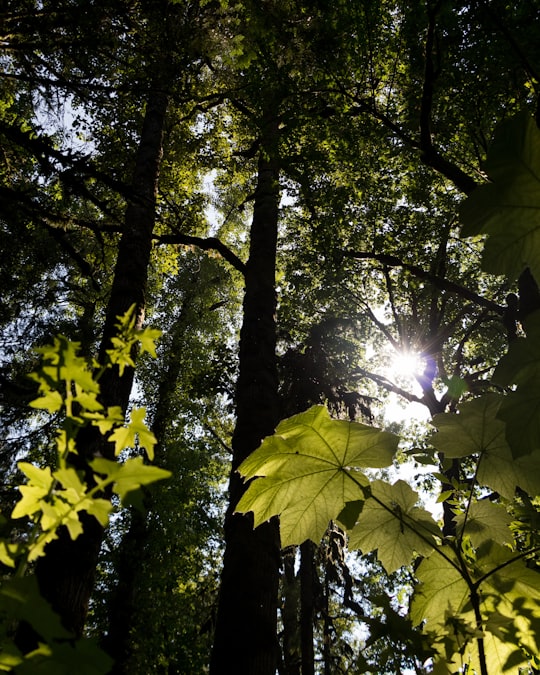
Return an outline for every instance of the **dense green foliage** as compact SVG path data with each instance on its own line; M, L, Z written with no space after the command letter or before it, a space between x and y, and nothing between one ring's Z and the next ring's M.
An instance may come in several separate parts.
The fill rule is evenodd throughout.
M471 672L483 675L534 667L537 651L538 454L540 446L538 361L540 250L538 244L540 51L537 0L414 1L170 0L5 0L0 11L0 423L1 587L4 655L0 668L39 672L168 673L226 675ZM399 369L405 357L415 359L414 370ZM281 550L274 515L281 516Z

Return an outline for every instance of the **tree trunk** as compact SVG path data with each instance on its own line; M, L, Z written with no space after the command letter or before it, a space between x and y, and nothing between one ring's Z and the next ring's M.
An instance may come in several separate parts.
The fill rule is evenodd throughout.
M132 304L136 305L137 326L141 326L144 320L145 292L155 216L155 205L162 152L162 138L167 106L167 96L164 91L154 88L150 91L136 159L132 186L136 199L126 209L124 230L121 238L99 355L102 363L115 331L116 317L126 312ZM47 546L46 555L37 561L36 574L42 594L60 616L65 627L77 636L82 634L87 614L90 596L93 589L97 561L104 530L94 517L82 517L84 532L75 541L71 540L65 528L60 528L58 538ZM133 369L126 369L121 378L117 368L106 370L100 381L102 403L106 406L117 405L126 411L134 377ZM108 456L112 454L93 427L88 427L79 434L78 445L79 459L88 460L98 451ZM32 641L22 636L19 641L23 649L33 648Z
M308 539L300 547L301 554L300 571L301 596L300 617L302 675L314 675L315 671L314 634L316 592L319 582L315 561L316 545Z
M300 605L300 597L299 580L295 572L297 546L291 546L283 551L282 607L281 613L283 628L283 675L301 675L301 649L299 625Z
M243 324L240 339L240 364L236 395L237 421L232 443L233 457L229 488L229 505L225 520L225 549L215 636L210 671L212 675L274 675L277 667L277 607L280 554L278 522L274 519L254 530L251 515L234 514L235 508L246 487L236 469L243 460L259 446L264 437L273 433L278 420L278 382L276 358L276 312L275 268L279 198L278 126L277 113L268 114L263 126L250 244L250 255L246 268Z

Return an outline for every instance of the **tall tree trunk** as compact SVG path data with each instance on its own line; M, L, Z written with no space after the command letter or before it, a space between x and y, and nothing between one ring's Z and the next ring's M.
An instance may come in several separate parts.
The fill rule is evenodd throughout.
M213 675L274 675L277 667L277 604L280 558L279 532L277 521L273 520L254 530L251 515L234 514L235 508L246 487L236 470L241 462L259 446L264 437L273 433L278 420L278 381L276 359L276 310L275 269L279 196L278 125L277 113L272 110L263 122L261 145L251 233L249 259L246 266L243 322L240 339L240 367L236 393L237 421L232 443L233 457L229 488L229 504L225 521L225 549L215 636L210 671Z
M315 561L317 546L311 541L307 539L300 547L301 556L300 565L300 578L301 598L300 615L302 675L314 675L315 671L314 633L316 592L319 582Z
M108 306L99 355L102 363L114 337L116 317L126 312L132 304L136 305L136 324L140 327L144 321L145 293L155 215L155 205L162 152L162 141L167 105L167 94L158 86L150 91L136 159L132 188L136 198L126 209L124 230L120 241L111 294ZM78 636L82 634L87 614L89 601L93 588L97 561L104 530L95 518L86 516L83 520L84 532L73 542L64 527L60 529L58 538L47 546L46 555L37 561L36 574L41 592L60 616L65 627ZM122 377L116 368L105 371L100 383L102 403L107 406L116 405L126 411L134 377L133 369L126 369ZM111 456L111 449L103 446L102 439L92 426L79 433L78 444L79 459L89 460L96 452ZM18 641L22 649L33 648L33 639L23 631Z

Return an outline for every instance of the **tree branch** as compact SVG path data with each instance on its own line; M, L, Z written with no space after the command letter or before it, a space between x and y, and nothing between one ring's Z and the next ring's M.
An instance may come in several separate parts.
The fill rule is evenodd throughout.
M352 372L353 376L357 374L363 377L371 380L388 391L394 393L410 402L416 402L425 405L425 401L421 398L403 389L389 380L385 377L369 371L360 367L356 367Z
M445 159L435 148L432 141L431 124L431 114L433 102L434 86L437 76L433 61L433 54L435 42L436 16L441 4L440 0L428 13L429 19L425 50L425 74L421 101L420 122L420 140L421 160L428 166L434 169L453 182L456 187L468 195L477 187L477 182L455 164Z
M82 154L65 153L54 147L51 141L47 136L42 134L36 135L34 131L24 131L16 125L11 125L0 121L0 133L21 147L25 148L34 156L46 175L52 175L57 174L60 180L70 188L78 187L80 193L90 199L103 210L103 205L92 195L83 184L84 178L94 178L124 197L132 201L138 201L138 196L124 183L95 168L90 158Z
M216 237L212 237L204 238L176 233L174 234L155 236L154 238L158 244L178 244L195 246L203 250L215 250L238 271L245 275L246 270L246 266L235 253Z
M433 274L416 265L401 261L397 256L359 251L341 251L344 257L359 259L375 260L385 265L392 267L401 267L415 276L426 280L443 290L455 293L460 296L476 304L492 311L502 316L505 310L505 308L450 280Z

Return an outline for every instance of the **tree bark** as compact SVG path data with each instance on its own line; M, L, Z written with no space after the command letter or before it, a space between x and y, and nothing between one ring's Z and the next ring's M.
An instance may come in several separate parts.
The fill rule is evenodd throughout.
M117 316L125 313L132 304L136 305L136 326L141 327L144 320L145 293L155 217L155 205L162 152L162 141L167 105L167 94L157 86L150 90L136 159L133 180L133 192L138 198L127 206L123 233L121 237L111 292L98 359L103 363L114 333ZM84 532L73 542L64 527L59 530L58 539L46 546L46 555L37 561L36 574L42 595L59 615L65 627L77 636L82 635L95 578L95 572L104 530L96 519L82 515ZM126 369L121 377L117 368L106 370L100 381L101 401L105 406L117 405L126 411L134 377L133 369ZM99 452L109 457L113 454L93 427L88 427L79 434L77 446L80 460L86 461ZM23 629L18 640L19 646L26 651L33 648L35 638Z
M276 353L276 308L275 269L279 199L278 121L273 103L263 122L257 185L255 195L249 258L246 268L243 324L240 337L240 362L236 396L237 420L232 442L233 456L229 488L229 505L225 520L225 550L214 643L210 669L211 675L274 675L278 664L277 625L277 607L280 555L278 523L275 519L254 530L251 515L234 514L235 507L247 487L236 470L241 462L259 446L264 437L273 433L279 417Z
M316 592L319 582L315 561L316 546L312 541L307 540L300 547L301 554L300 571L301 602L300 613L302 675L314 675L315 671L314 633Z

